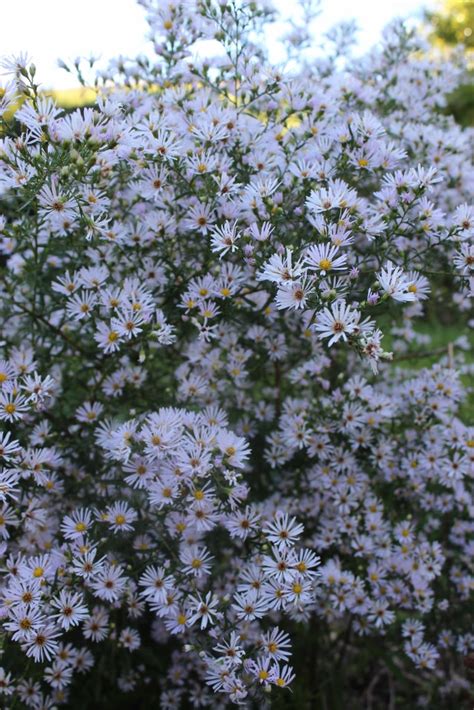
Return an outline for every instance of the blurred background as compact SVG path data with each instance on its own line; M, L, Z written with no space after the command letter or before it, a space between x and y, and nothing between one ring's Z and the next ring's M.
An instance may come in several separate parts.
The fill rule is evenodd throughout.
M70 63L78 57L95 57L99 59L98 66L103 66L111 59L120 56L153 55L151 43L147 41L147 26L144 9L134 0L24 0L16 3L4 3L2 9L3 32L0 54L27 52L37 67L37 79L46 88L58 91L58 98L68 104L74 103L78 85L77 77L58 67L58 58ZM321 0L321 11L314 24L315 36L322 34L336 23L354 19L358 27L356 53L364 52L377 42L385 25L396 16L406 18L409 24L418 26L434 46L445 52L453 51L454 46L462 45L464 51L474 57L474 0L339 0ZM468 80L450 99L450 110L461 124L474 124L474 83ZM296 4L293 0L274 0L273 4L282 12L282 22L278 23L282 35L285 28L284 19L294 13ZM274 37L278 37L278 30L268 38L271 60L278 62L281 49Z
M474 0L443 0L430 8L425 10L423 14L424 23L428 25L430 41L436 46L447 52L458 46L462 47L468 58L470 70L466 83L450 96L449 107L457 121L463 125L474 125Z

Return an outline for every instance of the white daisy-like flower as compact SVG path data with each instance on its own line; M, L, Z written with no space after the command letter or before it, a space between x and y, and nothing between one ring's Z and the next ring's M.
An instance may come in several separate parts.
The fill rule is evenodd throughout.
M360 313L354 310L343 300L338 300L333 303L330 308L326 307L317 314L315 323L313 325L314 330L319 333L319 339L329 338L328 345L330 346L342 339L342 340L347 341L348 336L352 334L356 329L360 319Z

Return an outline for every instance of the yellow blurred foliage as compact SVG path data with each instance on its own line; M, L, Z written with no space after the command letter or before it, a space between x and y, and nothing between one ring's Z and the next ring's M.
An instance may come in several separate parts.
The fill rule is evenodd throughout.
M464 44L467 49L474 49L474 0L442 0L438 10L427 12L427 17L433 27L432 38L435 44L452 46L458 44Z

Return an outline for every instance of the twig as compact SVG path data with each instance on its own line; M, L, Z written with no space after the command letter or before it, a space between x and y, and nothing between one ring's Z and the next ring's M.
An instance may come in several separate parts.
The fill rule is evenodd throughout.
M280 364L278 360L274 362L275 382L276 397L275 406L275 413L277 418L279 419L281 414L281 375Z
M387 670L384 668L377 672L373 677L368 686L366 690L367 704L367 710L372 710L373 702L374 701L373 692L376 686L380 679Z
M68 345L83 355L89 357L92 355L76 342L71 339L58 327L54 325L46 318L40 314L15 301L14 305L23 312L31 316L34 320L38 320L46 326L53 332L63 339ZM95 358L96 362L99 359Z
M389 703L388 710L395 710L395 687L394 682L393 675L389 669L387 669L388 678L389 692Z
M454 364L454 346L453 342L449 342L448 347L448 367L453 370Z
M442 346L444 347L437 348L430 351L422 351L407 353L398 356L394 356L390 362L398 362L398 361L414 359L430 357L446 353L446 346ZM448 346L448 357L449 355L449 345L453 346L451 342ZM454 366L451 363L450 367Z

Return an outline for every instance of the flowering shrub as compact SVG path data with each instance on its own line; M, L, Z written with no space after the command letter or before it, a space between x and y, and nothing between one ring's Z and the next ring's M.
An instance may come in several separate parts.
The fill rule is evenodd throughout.
M472 650L474 428L468 426L466 336L424 370L405 366L430 343L415 325L436 311L467 329L474 286L474 209L466 203L474 186L472 135L443 114L444 94L462 77L462 66L428 57L415 36L398 23L386 29L382 45L360 60L345 59L345 33L333 32L323 58L309 59L307 30L294 21L288 41L291 73L269 66L259 38L271 14L265 4L199 0L165 4L145 0L157 60L119 61L96 78L97 103L68 113L39 92L35 68L24 56L2 61L11 78L1 96L0 181L1 318L0 405L1 660L0 689L6 707L104 707L154 701L160 707L366 707L453 706L469 696L468 670ZM216 38L226 52L212 60L191 62L190 47L202 38Z

